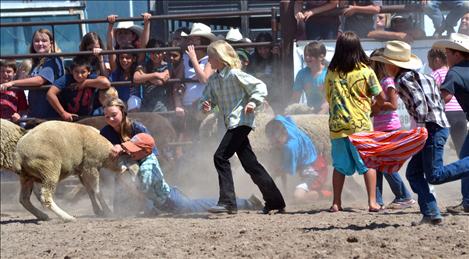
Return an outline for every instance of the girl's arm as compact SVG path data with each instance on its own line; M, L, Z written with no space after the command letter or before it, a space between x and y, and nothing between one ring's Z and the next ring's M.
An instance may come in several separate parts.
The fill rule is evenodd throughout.
M140 44L140 48L146 48L147 45L150 38L150 33L151 27L150 29L151 24L151 20L150 19L152 15L149 13L143 13L142 15L144 19L144 26L142 34L139 40ZM145 53L139 53L138 56L138 64L142 64L145 60Z
M114 50L114 44L113 46L114 38L114 32L113 28L117 15L109 15L107 18L108 22L107 35L107 49L110 50ZM111 69L111 71L114 71L117 66L116 59L116 54L109 54L109 61Z
M169 78L169 72L170 71L166 70L163 72L159 72L145 73L142 69L138 69L134 74L133 81L138 84L156 80L160 80L160 85L167 81Z
M0 84L0 90L6 90L10 87L15 87L13 86L22 87L39 87L43 85L48 81L43 78L44 77L38 76L34 76L34 77L16 80L11 81L6 83Z
M387 100L385 100L381 108L381 110L397 110L398 106L398 95L396 89L394 88L389 87L386 92Z
M199 82L207 84L208 80L208 79L214 72L209 62L207 62L203 70L202 69L198 61L195 50L194 45L190 45L186 48L188 48L186 52L187 53L192 64L196 74L199 81Z
M326 12L327 11L331 10L337 7L339 3L339 0L329 0L326 4L310 9L303 12L304 14L305 20L306 20L314 15Z
M351 5L347 8L345 9L343 14L346 16L351 16L358 13L371 14L376 14L380 12L381 8L381 7L377 5L371 4L372 5L363 6Z
M299 103L302 92L297 91L293 91L292 94L291 99L291 103Z
M267 96L267 88L264 82L249 74L239 71L239 72L235 74L237 79L240 84L240 86L244 88L246 92L249 97L248 101L249 103L253 103L254 105L253 109L260 106L264 101L266 96Z
M73 121L73 118L79 116L76 114L72 114L65 111L58 98L58 94L59 94L61 90L56 86L54 85L49 88L49 89L47 93L47 99L56 112L60 115L63 120L68 121Z
M108 67L107 68L104 60L104 56L100 54L102 50L101 48L94 48L93 50L93 54L97 57L98 61L99 68L100 74L104 76L108 76L109 72L109 68Z

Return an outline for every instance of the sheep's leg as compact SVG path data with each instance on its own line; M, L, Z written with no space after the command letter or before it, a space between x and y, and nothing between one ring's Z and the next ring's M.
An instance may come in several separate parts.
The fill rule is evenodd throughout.
M92 205L95 214L99 216L106 216L112 214L104 199L100 191L99 184L99 171L95 169L92 169L91 172L86 173L86 172L80 175L80 179L87 191L89 195ZM98 206L97 200L100 202Z
M20 194L20 202L26 210L27 210L35 216L40 220L49 220L49 216L35 207L33 205L30 200L30 196L31 196L34 184L34 181L30 178L29 178L22 176L21 175L20 180L21 189Z
M34 183L33 186L33 192L35 196L40 203L41 200L41 189L39 183Z
M53 179L47 178L43 180L43 184L41 190L41 202L44 207L49 209L52 211L63 220L67 222L73 221L77 220L75 218L64 211L59 207L57 205L54 201L53 199L53 195L55 192L56 187L58 179ZM59 173L55 176L58 176L55 178L58 178Z

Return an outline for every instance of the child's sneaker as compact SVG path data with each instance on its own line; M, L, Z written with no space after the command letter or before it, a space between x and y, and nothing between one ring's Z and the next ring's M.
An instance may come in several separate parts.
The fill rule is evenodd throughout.
M404 209L412 207L417 202L413 199L409 199L404 201L398 202L393 202L386 207L388 209Z

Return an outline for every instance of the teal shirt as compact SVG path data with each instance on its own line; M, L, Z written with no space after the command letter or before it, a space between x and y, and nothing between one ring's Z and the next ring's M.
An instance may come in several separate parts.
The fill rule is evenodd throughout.
M159 164L157 157L153 153L148 156L140 161L138 177L139 183L139 190L143 192L148 199L152 201L157 208L161 208L165 203L169 197L171 188L166 182Z
M244 109L248 102L254 102L257 108L262 104L267 94L267 89L265 83L258 79L238 69L232 69L225 67L220 71L212 75L209 79L199 104L200 108L202 103L207 100L211 102L213 108L217 105L224 118L224 122L227 129L232 129L241 126L255 127L255 112L245 114Z
M294 92L300 92L304 91L306 95L307 103L308 106L314 108L314 111L317 112L321 110L321 105L325 102L324 85L325 79L327 72L327 67L325 66L321 73L314 77L311 75L311 71L309 67L306 67L300 70L297 74L294 82L293 89Z

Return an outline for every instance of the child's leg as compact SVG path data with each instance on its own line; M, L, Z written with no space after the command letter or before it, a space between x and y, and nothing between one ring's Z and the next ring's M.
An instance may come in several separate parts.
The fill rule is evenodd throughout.
M367 191L368 195L368 202L369 208L370 210L374 210L379 209L379 205L376 202L376 170L372 169L368 169L368 171L364 174L364 178Z
M333 198L333 202L332 206L330 210L331 212L335 212L341 210L342 210L341 201L341 194L342 192L345 179L345 175L344 175L340 173L335 169L334 168L332 181L334 197Z
M281 193L273 180L262 165L258 161L253 151L249 142L248 135L252 128L245 126L241 126L235 129L239 132L239 138L236 140L241 144L236 152L241 163L246 172L250 175L252 180L259 188L263 196L263 198L266 202L265 204L265 208L267 211L272 210L281 210L285 208L285 202Z

